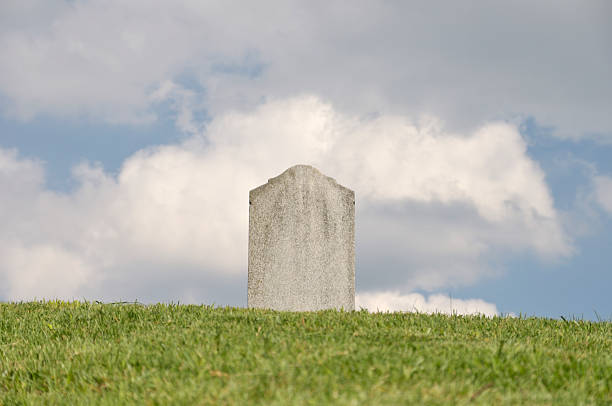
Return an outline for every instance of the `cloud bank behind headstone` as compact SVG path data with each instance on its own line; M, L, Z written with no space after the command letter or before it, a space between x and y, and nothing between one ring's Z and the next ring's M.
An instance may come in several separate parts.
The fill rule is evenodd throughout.
M169 300L242 304L246 293L248 191L297 163L311 164L356 191L357 275L359 291L436 289L474 282L499 271L490 265L489 258L525 251L547 259L572 255L572 245L561 226L541 168L526 155L525 143L514 126L501 123L486 125L471 134L449 134L437 119L430 117L415 121L405 116L382 115L368 118L344 114L314 95L267 102L248 112L229 112L214 119L203 133L178 144L157 146L142 150L127 159L116 177L94 163L73 168L79 186L71 193L58 193L44 188L44 164L18 155L16 151L0 150L0 221L0 295L1 299L62 298Z

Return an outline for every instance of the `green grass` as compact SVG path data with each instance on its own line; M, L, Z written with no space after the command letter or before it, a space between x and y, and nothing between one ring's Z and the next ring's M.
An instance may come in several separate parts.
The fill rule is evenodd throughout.
M203 306L169 305L152 306L54 302L0 304L0 404L169 404L173 405L222 404L368 404L612 404L612 322L566 321L532 318L495 318L410 314L369 314L365 312L347 312L289 313Z

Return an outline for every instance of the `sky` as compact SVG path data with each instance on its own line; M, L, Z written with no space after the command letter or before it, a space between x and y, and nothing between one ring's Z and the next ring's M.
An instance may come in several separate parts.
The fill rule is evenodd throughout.
M612 320L612 81L612 3L605 1L516 1L512 2L390 1L173 1L3 0L0 9L0 302L44 299L198 303L246 307L248 216L248 192L295 164L310 164L356 192L356 307L370 310L583 318L593 320Z

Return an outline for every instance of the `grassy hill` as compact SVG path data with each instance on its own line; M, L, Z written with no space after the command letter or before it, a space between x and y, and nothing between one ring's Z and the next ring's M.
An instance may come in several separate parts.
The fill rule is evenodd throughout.
M612 322L566 321L531 318L494 318L412 314L370 314L366 312L346 312L290 313L204 306L168 305L152 306L54 302L0 304L0 405L27 404L266 404L491 404L612 404Z

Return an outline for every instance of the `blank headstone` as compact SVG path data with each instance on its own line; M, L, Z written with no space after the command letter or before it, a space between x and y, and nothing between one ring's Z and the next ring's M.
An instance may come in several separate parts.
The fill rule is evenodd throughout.
M297 164L261 186L250 191L249 200L249 251L248 274L248 307L295 311L312 311L331 308L353 310L355 305L354 293L355 277L354 242L354 192L340 185L311 166Z

